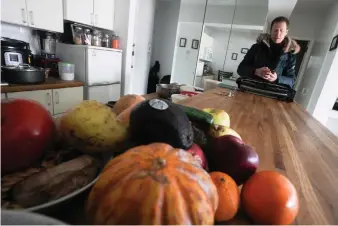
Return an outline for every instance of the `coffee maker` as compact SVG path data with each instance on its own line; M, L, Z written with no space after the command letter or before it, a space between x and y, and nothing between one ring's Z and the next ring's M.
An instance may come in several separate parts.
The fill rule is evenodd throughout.
M60 62L60 59L56 57L55 53L56 51L56 34L44 31L38 31L39 41L40 42L41 54L39 55L35 55L35 65L39 67L41 67L47 70L48 74L48 76L58 76L58 62Z

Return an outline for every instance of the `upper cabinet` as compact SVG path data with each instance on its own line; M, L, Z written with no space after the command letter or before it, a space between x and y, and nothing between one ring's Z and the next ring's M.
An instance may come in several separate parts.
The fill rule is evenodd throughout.
M1 21L21 25L28 25L27 20L26 1L24 0L2 0L1 3Z
M93 26L110 30L113 30L114 16L114 10L115 0L64 0L64 19L71 21Z
M64 19L84 24L90 25L94 25L94 7L93 0L64 0Z
M57 32L63 32L63 15L62 0L1 0L1 20L5 22L21 25L27 26L39 29L47 30Z
M94 0L94 26L110 30L113 30L114 16L114 11L115 1L113 0Z
M29 26L31 27L58 32L63 32L63 13L62 0L26 0L27 12Z

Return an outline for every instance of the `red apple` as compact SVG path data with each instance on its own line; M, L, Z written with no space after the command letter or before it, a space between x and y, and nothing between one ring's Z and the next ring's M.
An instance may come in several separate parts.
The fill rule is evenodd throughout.
M27 167L29 167L33 164L40 158L41 158L44 151L51 143L55 135L55 125L52 117L46 109L40 104L34 101L21 99L10 99L6 101L2 101L1 106L1 168L5 173L15 171Z
M214 139L212 145L209 162L209 168L213 171L220 171L225 173L231 176L236 182L239 185L243 184L247 179L255 173L259 163L259 159L258 155L251 147L247 145L240 139L234 136L230 135L226 135Z
M198 145L194 143L187 151L192 154L194 158L198 161L203 169L206 169L207 167L207 161L203 151Z

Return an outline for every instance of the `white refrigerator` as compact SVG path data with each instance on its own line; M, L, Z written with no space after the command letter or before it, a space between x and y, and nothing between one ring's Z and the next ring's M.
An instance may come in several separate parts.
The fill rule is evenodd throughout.
M56 50L56 56L60 58L61 61L71 63L75 65L75 79L85 83L84 90L84 99L89 100L96 100L105 104L109 101L117 101L121 95L121 80L122 58L122 50L108 48L83 45L77 45L57 43Z

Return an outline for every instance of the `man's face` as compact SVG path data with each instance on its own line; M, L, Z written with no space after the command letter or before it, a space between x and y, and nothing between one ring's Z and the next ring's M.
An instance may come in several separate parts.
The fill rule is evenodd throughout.
M284 39L288 32L287 26L286 22L276 22L278 23L274 23L272 28L271 31L271 37L274 42L278 44L279 43L281 43Z

